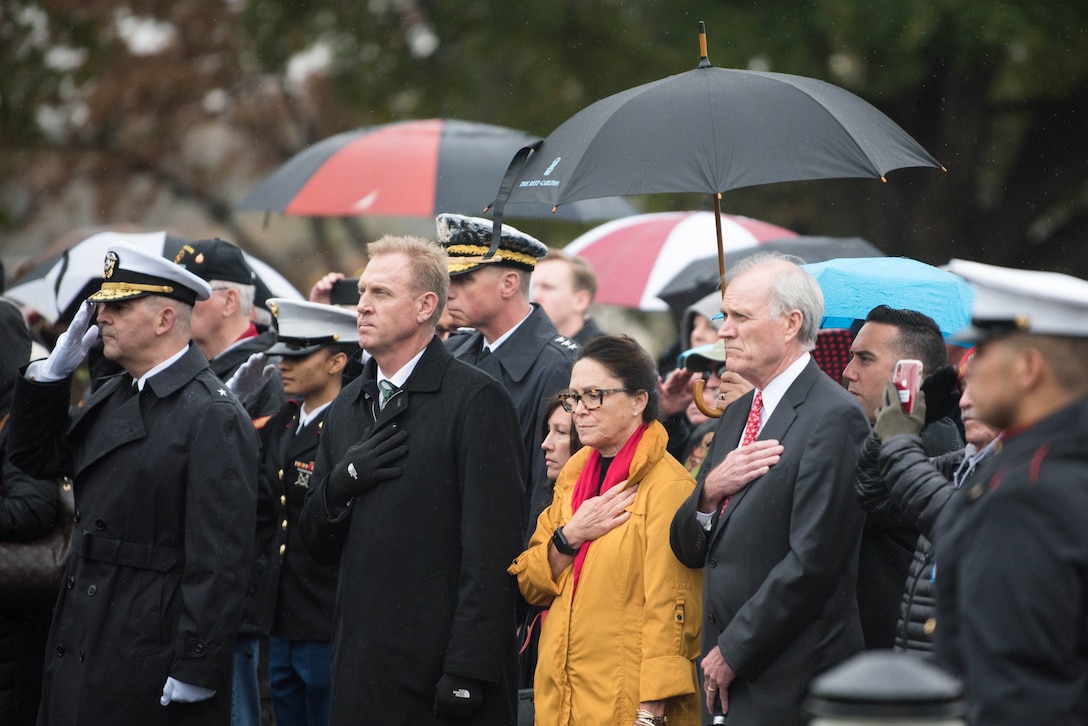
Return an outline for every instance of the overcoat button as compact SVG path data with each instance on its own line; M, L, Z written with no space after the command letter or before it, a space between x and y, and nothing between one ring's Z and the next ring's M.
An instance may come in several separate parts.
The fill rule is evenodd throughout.
M195 644L194 651L198 654L202 654L206 651L206 646L202 643Z
M936 627L937 622L935 618L928 618L924 624L924 631L925 635L929 636L934 634Z
M57 655L58 657L62 657L65 653L65 649L63 644L58 644L57 649Z
M80 522L81 516L81 512L78 510L76 510L73 516L73 521L77 523Z
M88 588L87 593L89 596L93 596L96 594L97 590L96 585L91 584Z
M95 528L100 531L106 529L106 523L101 519L97 519L95 522Z
M67 581L67 588L69 589L73 589L74 585L74 577L72 576L68 576Z
M716 567L717 563L715 558L710 558L707 562L707 566L712 567Z
M288 526L288 522L286 519L282 521L281 528L285 530L286 530Z
M972 501L976 500L982 495L984 488L982 483L977 483L973 486L972 486L968 492L969 499Z
M282 544L281 544L279 548L279 555L283 555L286 549L286 545Z
M281 481L283 478L283 474L284 470L282 468L278 470L278 476Z
M281 505L286 505L286 497L285 495L281 495L280 499Z
M85 659L85 651L81 649L79 656L79 661L84 663Z

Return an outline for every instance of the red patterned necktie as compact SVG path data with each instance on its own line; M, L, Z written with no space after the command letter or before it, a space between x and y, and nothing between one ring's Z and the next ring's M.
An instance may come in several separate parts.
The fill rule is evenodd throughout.
M760 428L761 418L763 406L762 395L760 391L756 391L742 437L740 442L740 446L746 446L751 444L756 441ZM724 511L729 502L731 497L726 496L720 508L719 514Z
M740 444L740 446L746 446L752 444L756 439L758 435L760 427L763 406L762 395L760 391L756 391Z

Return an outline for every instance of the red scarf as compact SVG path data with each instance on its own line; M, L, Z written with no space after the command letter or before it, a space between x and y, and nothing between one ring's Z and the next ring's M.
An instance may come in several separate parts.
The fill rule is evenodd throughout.
M642 423L629 438L613 459L603 482L601 482L602 456L596 449L591 452L580 474L572 494L572 511L577 512L580 506L589 498L605 493L617 484L629 478L631 464L638 446L647 428L647 423ZM573 582L572 599L576 592L582 568L592 541L587 541L582 544L573 564ZM600 491L596 490L600 481Z

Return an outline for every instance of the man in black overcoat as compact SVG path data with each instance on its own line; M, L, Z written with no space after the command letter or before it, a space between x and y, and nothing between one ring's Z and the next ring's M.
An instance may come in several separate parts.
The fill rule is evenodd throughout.
M532 533L538 514L550 503L552 495L540 434L544 406L552 394L568 387L577 344L559 333L540 305L530 302L530 276L539 258L546 256L548 248L536 239L505 225L495 253L490 256L492 220L445 213L437 218L438 240L448 251L450 280L449 311L456 323L475 330L455 333L446 342L454 356L477 367L502 382L514 401L526 454L527 532Z
M342 389L327 413L315 468L318 481L305 502L300 524L303 541L316 559L340 563L332 652L333 693L331 723L423 726L458 720L470 724L513 726L515 722L515 581L506 574L506 566L521 551L524 455L515 409L508 393L496 380L452 356L434 332L445 303L449 283L446 255L437 244L420 238L386 237L368 246L371 259L359 279L358 325L360 346L372 354L359 377Z
M107 254L101 289L89 297L98 309L84 304L47 360L32 362L15 384L9 444L12 462L37 477L73 477L77 522L71 558L50 630L39 724L228 724L230 714L232 651L239 627L244 590L251 567L256 502L257 436L249 419L231 392L214 376L196 345L190 345L189 324L194 301L210 296L208 284L167 259L135 248L116 244ZM101 330L105 356L125 370L102 383L84 403L69 411L71 375Z

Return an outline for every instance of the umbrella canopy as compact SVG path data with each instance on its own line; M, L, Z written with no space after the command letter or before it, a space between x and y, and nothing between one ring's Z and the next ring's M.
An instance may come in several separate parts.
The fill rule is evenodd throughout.
M620 92L590 105L559 126L527 158L507 196L506 202L537 202L555 205L603 196L677 192L720 193L732 189L775 182L854 177L882 178L891 169L916 166L940 167L939 162L888 117L861 98L841 88L819 80L789 74L717 68L709 65Z
M539 139L525 132L487 124L447 119L428 119L365 127L332 136L296 154L246 197L236 209L272 210L290 215L331 216L375 215L433 217L442 212L479 214L493 198L511 156L522 147ZM636 213L634 208L624 199L613 198L582 202L562 212L559 217L583 222L614 218ZM551 216L551 204L512 204L508 214L521 217Z
M820 328L849 328L857 320L863 320L872 308L884 304L894 308L915 310L933 318L946 337L968 326L974 294L970 286L959 276L934 266L904 257L834 259L802 266L820 283L826 306Z
M709 211L640 214L605 223L576 238L563 249L568 253L579 255L587 259L597 276L598 287L595 299L596 303L617 305L644 310L666 310L670 307L658 297L662 288L693 260L705 258L707 250L712 249L716 234L715 215ZM790 230L765 222L741 216L720 215L724 247L731 250L750 249L768 240L796 235ZM709 266L716 282L716 266L712 261Z
M775 182L854 177L882 178L891 169L916 166L944 167L892 120L858 96L824 81L787 74L716 68L707 59L705 33L700 22L701 61L698 68L623 91L592 104L567 120L540 143L519 150L510 164L495 201L495 225L500 226L506 203L539 202L555 205L603 196L675 192L704 192L712 195L718 212L720 194L731 189ZM718 257L724 274L724 248L719 244Z
M764 242L757 247L750 247L725 251L725 262L728 267L757 251L772 251L795 256L807 263L817 262L835 258L866 257L876 257L885 255L878 248L860 237L840 238L816 236L793 236ZM689 306L719 288L720 280L716 258L705 256L691 262L677 273L657 294L678 315Z
M71 319L80 303L90 294L101 280L104 258L109 248L118 243L128 244L157 252L170 259L174 258L186 240L170 236L164 231L145 233L126 233L107 231L87 237L70 248L48 258L37 265L6 292L5 296L31 308L51 323L64 322ZM262 261L244 252L246 260L257 275L254 302L263 307L264 301L271 297L285 297L293 299L304 299L300 292L278 272Z

